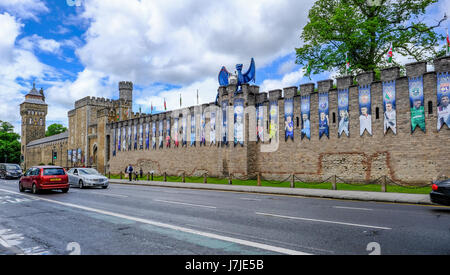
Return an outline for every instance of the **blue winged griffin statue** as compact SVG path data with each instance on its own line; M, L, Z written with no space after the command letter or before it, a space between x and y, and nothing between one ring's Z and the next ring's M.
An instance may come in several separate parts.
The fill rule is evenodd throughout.
M247 72L243 74L242 71L243 66L242 64L238 64L236 65L237 75L234 75L228 72L226 68L223 66L220 72L218 77L219 83L222 86L226 86L230 84L237 84L235 94L242 92L241 88L242 84L244 84L248 83L252 81L255 82L256 78L256 69L254 59L253 57L251 60L250 66ZM216 102L217 104L218 100L218 96L220 95L217 95Z

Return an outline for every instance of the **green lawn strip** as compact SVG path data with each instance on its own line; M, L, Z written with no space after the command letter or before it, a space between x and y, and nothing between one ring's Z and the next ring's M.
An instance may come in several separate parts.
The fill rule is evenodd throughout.
M381 186L377 184L364 185L337 183L337 190L358 191L381 192ZM387 185L387 192L394 193L423 194L429 194L431 190L431 187L410 188L401 186L391 185ZM332 190L332 183L307 183L295 182L295 188L319 189ZM262 181L260 186L269 187L280 187L289 188L291 184L290 182ZM257 180L244 180L232 179L232 185L251 186L257 186ZM226 185L229 184L228 179L214 178L207 177L207 183L214 184L222 184ZM185 180L188 183L203 183L204 177L186 177ZM167 176L167 182L182 182L182 177ZM154 175L153 181L164 181L164 177ZM147 181L147 175L138 178L139 181ZM111 175L111 179L120 179L120 175ZM123 179L128 179L128 176L123 176Z

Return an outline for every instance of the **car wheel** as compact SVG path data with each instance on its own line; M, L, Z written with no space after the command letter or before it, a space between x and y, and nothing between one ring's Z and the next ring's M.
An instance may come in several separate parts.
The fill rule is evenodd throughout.
M39 189L38 191L36 184L33 184L32 187L32 193L34 194L38 194L39 193Z
M24 192L24 189L21 182L19 182L19 190L20 192Z
M69 188L65 188L61 190L63 194L64 193L67 193L69 190Z
M82 180L80 180L79 183L79 188L82 189L84 188L84 184Z

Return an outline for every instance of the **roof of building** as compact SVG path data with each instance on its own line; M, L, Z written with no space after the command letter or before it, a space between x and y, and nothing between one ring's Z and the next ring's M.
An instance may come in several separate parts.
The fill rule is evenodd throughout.
M42 99L34 98L26 98L24 102L22 103L29 103L43 105L47 105Z
M35 87L35 83L33 83L33 87L27 95L31 95L38 96L42 97L43 95L38 91L37 90Z
M66 139L68 139L69 131L67 131L65 132L60 134L47 137L36 140L33 141L27 144L27 147L32 146L33 146L50 142Z

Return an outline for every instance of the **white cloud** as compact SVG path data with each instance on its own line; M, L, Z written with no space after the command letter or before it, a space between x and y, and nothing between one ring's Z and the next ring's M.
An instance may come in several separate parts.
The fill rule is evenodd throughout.
M31 89L31 83L25 84L18 82L17 79L21 79L30 81L35 78L40 79L52 74L52 69L39 61L33 53L27 49L14 46L15 42L21 31L23 25L16 20L17 19L6 12L0 15L0 35L2 39L0 43L0 95L2 99L0 102L0 120L8 121L15 127L15 132L20 132L20 121L19 106L24 100L23 93Z
M265 92L266 92L277 89L282 89L288 87L294 86L298 86L300 80L304 77L305 73L303 68L298 69L298 70L285 75L282 79L278 80L271 79L265 80L263 82L260 88L260 91Z
M61 42L59 42L53 39L46 39L38 35L34 34L32 36L28 36L20 40L19 43L22 49L26 49L32 51L35 49L37 49L42 52L50 53L54 54L59 55L61 54L61 50L60 52L62 46Z
M32 19L38 21L39 19L37 15L40 14L49 12L49 10L43 1L37 0L2 0L0 3L0 8L5 10L7 12L21 18L26 19Z
M248 62L254 56L258 67L263 67L280 57L292 52L299 43L299 36L302 27L306 22L307 7L312 5L312 1L264 0L250 3L234 0L225 2L184 0L156 1L119 0L109 1L89 0L84 3L85 11L80 15L91 23L86 34L86 45L76 52L85 66L93 70L100 71L112 76L120 76L145 86L155 82L189 85L201 79L216 76L222 65L226 65L232 71L236 63Z

